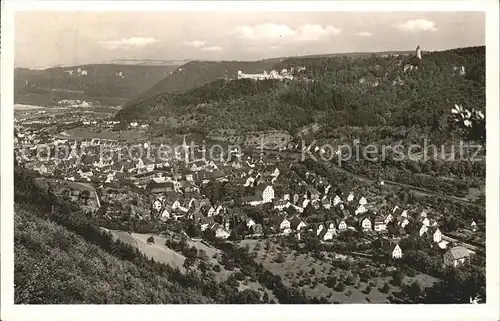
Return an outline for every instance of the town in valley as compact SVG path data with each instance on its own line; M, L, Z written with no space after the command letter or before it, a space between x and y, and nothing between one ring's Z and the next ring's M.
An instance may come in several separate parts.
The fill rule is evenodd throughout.
M15 68L14 144L15 180L15 303L326 303L482 303L486 301L485 256L486 224L485 193L485 46L472 46L429 51L416 43L405 51L297 56L255 61L175 61L62 66L42 70ZM428 147L413 147L425 141L437 148L432 158L427 155ZM464 152L458 148L460 142L476 147ZM34 285L30 280L32 273L39 275Z

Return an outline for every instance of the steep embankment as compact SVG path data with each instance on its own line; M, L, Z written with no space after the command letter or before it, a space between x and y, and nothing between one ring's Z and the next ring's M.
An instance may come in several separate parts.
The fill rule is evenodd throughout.
M78 208L66 205L53 195L47 194L38 187L30 174L16 167L15 176L15 227L14 238L15 270L15 304L66 304L83 303L87 304L190 303L212 303L214 300L202 294L199 288L186 285L190 280L167 265L152 262L140 254L138 250L114 239L110 234L101 232L99 228L94 226Z
M84 238L55 223L39 218L32 210L20 205L15 205L15 304L29 303L58 304L124 304L196 303L209 303L214 302L195 290L183 287L172 281L163 273L157 273L127 260L121 259L106 252L97 245L90 243Z

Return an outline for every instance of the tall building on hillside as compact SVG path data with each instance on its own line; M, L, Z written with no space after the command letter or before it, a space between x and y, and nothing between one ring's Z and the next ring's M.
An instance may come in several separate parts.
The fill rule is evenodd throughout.
M186 135L184 135L183 138L183 143L182 148L183 146L184 156L185 166L188 166L189 160L189 149L186 143Z
M416 56L419 60L422 59L420 46L417 46L416 51Z

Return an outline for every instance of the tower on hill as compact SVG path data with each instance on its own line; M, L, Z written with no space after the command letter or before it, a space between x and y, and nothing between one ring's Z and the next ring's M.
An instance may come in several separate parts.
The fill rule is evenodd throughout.
M417 46L416 51L416 57L420 60L422 59L420 46Z

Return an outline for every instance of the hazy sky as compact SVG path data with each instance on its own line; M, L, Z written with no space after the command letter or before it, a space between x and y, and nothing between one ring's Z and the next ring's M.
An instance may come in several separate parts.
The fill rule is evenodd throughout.
M423 50L437 50L476 45L485 45L484 14L479 12L308 12L301 13L297 12L174 12L158 13L136 12L104 13L50 12L17 12L15 18L15 67L37 68L58 65L107 62L113 59L135 58L162 59L256 60L264 58L324 53L399 50L412 50L419 44Z

